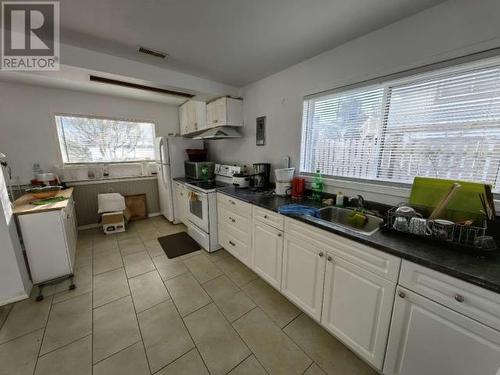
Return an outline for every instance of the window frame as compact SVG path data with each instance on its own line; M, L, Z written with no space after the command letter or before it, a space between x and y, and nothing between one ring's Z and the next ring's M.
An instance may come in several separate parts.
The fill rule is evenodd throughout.
M307 172L302 170L304 162L302 157L305 152L312 152L302 150L305 145L304 136L307 132L307 124L304 120L306 104L308 100L314 99L349 91L368 90L379 85L384 89L383 102L384 108L390 95L391 87L411 82L425 81L447 73L459 73L465 71L482 68L494 65L500 65L500 48L469 55L430 64L350 84L341 85L334 88L304 95L301 104L301 131L299 159L299 174L311 181L315 172ZM339 186L343 188L360 188L364 191L384 194L384 190L391 190L393 196L403 197L408 196L413 182L407 182L379 180L332 175L323 175L326 186ZM386 129L388 110L383 115L382 126ZM500 200L500 193L493 192L494 200ZM377 169L377 175L381 172Z
M68 117L76 117L90 119L95 119L119 121L141 123L149 123L153 124L153 129L154 133L153 138L153 147L154 145L154 141L157 136L158 125L156 121L142 119L130 118L111 117L99 115L78 114L62 112L56 112L52 114L52 118L54 125L54 130L55 141L57 145L59 161L63 167L69 167L107 165L141 164L142 163L151 163L155 161L154 159L149 159L129 161L92 162L86 162L68 163L64 162L64 158L62 153L58 129L58 123L56 117L60 116L61 117L67 116Z

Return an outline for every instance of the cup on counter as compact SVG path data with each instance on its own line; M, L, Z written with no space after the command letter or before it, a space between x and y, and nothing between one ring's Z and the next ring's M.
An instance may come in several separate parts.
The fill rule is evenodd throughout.
M408 225L408 220L406 217L402 216L397 216L394 221L393 226L394 229L398 231L407 232L409 228Z
M440 219L436 219L431 221L432 225L431 227L432 229L432 234L436 237L442 240L444 240L449 239L451 235L453 230L454 222L448 220Z
M401 206L397 208L395 212L397 216L400 216L408 218L419 217L421 218L422 216L418 213L412 207L408 206Z
M429 223L426 219L419 217L412 217L410 220L408 228L409 232L413 233L413 234L430 236L432 233L431 223Z

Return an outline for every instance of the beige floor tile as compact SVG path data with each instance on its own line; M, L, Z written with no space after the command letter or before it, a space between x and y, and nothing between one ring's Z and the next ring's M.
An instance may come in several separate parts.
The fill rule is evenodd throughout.
M305 314L302 315L286 327L284 331L296 343L325 371L330 374L354 375L375 374L377 373L357 357L346 347Z
M102 240L94 241L93 250L93 255L103 255L114 251L119 249L117 240L111 239L113 240L104 239Z
M239 334L250 348L267 371L272 374L282 374L286 375L301 374L307 369L312 362L297 345L272 322L260 308L256 308L232 324Z
M240 364L230 372L229 371L228 375L266 375L267 373L260 363L257 360L254 355L252 355L246 359Z
M232 256L228 256L221 259L217 262L217 266L234 282L240 287L258 278L257 274L252 271L242 263Z
M0 346L0 375L32 375L36 362L43 333L43 329L41 329L24 336L17 338L1 345Z
M35 375L92 375L92 336L90 335L61 348L47 354L39 358L36 368Z
M210 298L193 276L189 273L186 273L174 278L168 279L165 283L170 295L182 316L184 316L206 305L211 302Z
M41 350L41 354L44 354L92 333L92 318L91 295L92 294L88 293L53 305L50 314L45 333Z
M143 241L147 241L149 240L158 238L160 235L156 228L154 226L153 228L149 228L144 230L140 230L138 234L139 238Z
M313 363L306 371L304 374L305 375L326 375L326 374L317 364Z
M94 365L94 375L149 375L150 373L142 342L139 342L131 346Z
M282 295L260 278L242 287L243 289L258 306L281 328L285 327L289 323L301 313L301 312L296 306L291 303Z
M162 280L156 270L131 278L129 281L136 312L141 312L157 304L170 299L170 297Z
M199 255L204 255L207 253L206 250L200 248L200 250L197 250L190 253L185 254L175 258L174 259L182 260L183 261L192 257Z
M205 254L201 254L184 260L184 262L187 267L199 282L203 283L214 278L223 274L221 270L212 262L207 258Z
M115 250L107 254L94 255L93 260L93 274L95 275L113 270L119 268L123 267L122 256L118 250Z
M184 318L187 327L203 359L212 375L225 374L251 354L248 348L224 317L217 308L215 304L212 303Z
M6 305L0 306L0 329L1 329L3 325L7 318L7 317L14 305L15 304L8 304Z
M167 366L156 374L154 375L210 375L206 368L196 348L188 352L178 359Z
M129 236L126 238L122 238L118 239L119 248L121 249L124 247L126 247L132 245L139 245L143 244L143 243L140 238L136 235L132 235L134 236Z
M53 303L56 303L68 300L68 299L83 295L92 291L92 265L75 268L74 274L74 283L76 288L72 290L68 290L68 289L54 295L53 299Z
M120 268L115 270L107 272L94 276L93 301L93 307L95 308L130 294L128 283L124 268Z
M222 275L213 279L202 284L203 287L210 296L216 302L227 298L232 295L240 291L240 290L226 275Z
M51 296L39 302L32 299L27 299L14 304L3 325L0 331L0 343L2 343L25 334L44 327L48 319L52 298Z
M163 280L167 280L185 273L189 272L183 261L177 258L172 259L168 259L165 254L152 258L153 261L160 275Z
M125 297L95 309L93 315L93 333L94 337L93 344L93 360L95 363L127 347L140 340L140 335L134 308L131 297Z
M152 258L158 256L165 255L165 253L158 241L157 239L153 239L151 240L145 241L144 244L146 248L147 251Z
M210 260L214 262L218 262L220 260L229 256L231 255L224 249L220 249L216 251L209 253L207 251L207 256Z
M225 274L203 284L203 287L214 301L215 301L219 308L229 321L234 321L255 307L255 303L230 280Z
M146 251L132 254L123 257L123 259L128 279L129 278L151 271L155 269L155 267L149 255Z
M187 231L187 227L183 224L178 224L176 225L158 225L157 227L157 231L160 237L173 234Z
M256 305L242 290L226 299L216 302L219 308L229 321L232 322L238 319L242 316L256 307Z
M156 372L182 355L194 347L193 343L172 301L166 301L138 314L138 318L143 338L147 356L152 372Z
M143 243L142 242L137 244L132 244L121 246L120 247L120 251L122 255L123 256L124 256L135 253L147 251Z

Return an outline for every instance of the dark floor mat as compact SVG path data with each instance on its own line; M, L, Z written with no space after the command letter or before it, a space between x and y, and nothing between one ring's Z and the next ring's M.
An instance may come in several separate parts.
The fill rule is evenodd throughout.
M201 249L201 246L186 233L186 232L177 233L158 238L159 243L169 259L178 257Z

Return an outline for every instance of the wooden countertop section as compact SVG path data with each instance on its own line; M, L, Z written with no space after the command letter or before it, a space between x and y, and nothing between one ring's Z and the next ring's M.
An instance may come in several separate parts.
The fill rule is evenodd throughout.
M56 210L65 209L68 203L68 199L72 196L73 191L72 187L59 191L56 196L61 196L67 198L66 200L54 203L42 205L33 205L29 203L36 199L29 193L25 194L14 201L13 208L13 214L17 215L21 215L33 213L38 213Z

